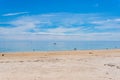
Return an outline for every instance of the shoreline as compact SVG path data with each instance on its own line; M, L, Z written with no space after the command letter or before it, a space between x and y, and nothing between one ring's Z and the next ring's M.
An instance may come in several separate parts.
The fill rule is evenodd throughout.
M0 57L4 57L8 56L11 57L9 56L13 57L11 56L15 57L14 56L22 57L23 55L23 57L26 56L43 56L47 55L51 56L56 55L79 55L92 54L100 54L98 55L103 54L101 55L105 54L104 55L109 53L110 54L111 53L120 52L120 49L106 49L108 50L104 49L106 50L102 49L104 50L78 50L64 51L45 51L41 52L43 51L40 51L36 52L38 51L34 52L10 52L4 53L0 53Z
M108 50L120 50L120 48L115 48L117 49L112 48L108 49L110 48L106 49L84 49L78 50L80 49L76 50L72 49L74 50L56 50L44 51L15 51L11 52L13 51L9 52L0 52L1 53L20 53L24 52L22 53L35 52L41 52L39 53L44 52L58 52L71 51L91 51L89 50L94 51L99 51L103 50L101 51L105 50L103 51Z

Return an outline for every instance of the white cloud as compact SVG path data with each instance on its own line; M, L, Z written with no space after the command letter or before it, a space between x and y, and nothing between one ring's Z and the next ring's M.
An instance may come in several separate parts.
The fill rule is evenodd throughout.
M117 19L113 19L115 20L113 21L120 22L120 18L115 18Z
M71 34L79 31L81 29L79 28L68 28L60 27L56 27L58 28L50 29L46 30L47 33L58 34L62 34L71 33Z
M39 15L25 16L19 17L11 21L7 22L8 23L11 25L11 28L4 27L0 27L0 38L3 39L10 39L27 40L25 39L32 40L55 40L53 39L60 40L120 40L120 38L117 36L120 36L120 24L119 17L117 18L112 17L114 18L105 17L100 15L94 14L79 14L61 13L57 14L59 13L55 14L43 14ZM109 30L110 28L111 30L111 31Z
M120 29L120 22L118 18L112 18L114 19L110 19L102 20L94 21L91 23L98 25L94 27L97 29L104 30L115 29ZM113 30L113 31L114 31L115 30Z
M26 33L28 34L13 34L10 36L9 34L5 34L1 36L0 37L0 38L8 40L97 40L95 41L99 40L103 40L114 41L112 40L116 41L114 40L119 41L120 40L118 36L120 36L120 33L85 33L87 34L84 33L71 35L67 35L55 34L30 34Z
M27 14L29 12L18 12L14 13L8 13L1 15L4 16L14 16L23 14Z

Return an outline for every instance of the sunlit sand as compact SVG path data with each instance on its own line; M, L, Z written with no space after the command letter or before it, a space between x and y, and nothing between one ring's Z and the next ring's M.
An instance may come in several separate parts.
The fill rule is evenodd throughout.
M28 52L10 53L1 53L0 56L0 80L119 80L120 78L120 49L115 49L117 50L99 50L73 51L65 51L47 52Z

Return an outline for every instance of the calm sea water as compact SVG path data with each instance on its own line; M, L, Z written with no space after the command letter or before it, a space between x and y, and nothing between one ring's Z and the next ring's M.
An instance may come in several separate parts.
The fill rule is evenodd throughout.
M54 51L69 50L74 50L75 47L77 50L86 50L93 49L91 50L102 49L115 49L120 48L120 41L0 41L0 52L19 52L34 51Z

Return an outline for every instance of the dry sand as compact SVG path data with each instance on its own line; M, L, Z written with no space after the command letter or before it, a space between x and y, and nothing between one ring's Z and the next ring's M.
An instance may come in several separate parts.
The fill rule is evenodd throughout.
M71 51L45 52L32 52L14 53L4 53L4 55L2 55L3 53L0 54L0 80L120 80L120 49L116 49L118 50L96 50L78 51Z

